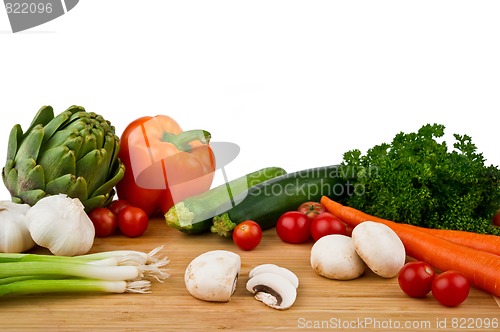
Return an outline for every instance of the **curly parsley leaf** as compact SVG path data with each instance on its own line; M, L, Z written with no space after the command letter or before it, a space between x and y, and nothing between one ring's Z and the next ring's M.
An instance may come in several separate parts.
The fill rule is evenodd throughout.
M500 169L493 166L486 166L484 156L477 149L468 135L453 135L456 141L451 149L441 139L444 135L445 126L437 124L423 126L415 133L398 133L390 144L386 143L374 146L363 155L360 150L351 150L344 154L340 172L354 190L352 195L347 198L347 204L370 214L396 221L432 228L455 229L500 235L500 229L491 223L492 216L500 209Z

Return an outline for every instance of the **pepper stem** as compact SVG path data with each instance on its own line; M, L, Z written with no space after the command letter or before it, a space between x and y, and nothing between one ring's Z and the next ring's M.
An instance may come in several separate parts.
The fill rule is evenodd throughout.
M188 130L190 131L185 131L179 134L173 134L165 132L162 137L162 141L171 143L175 145L178 149L184 151L188 151L192 149L189 143L196 140L200 140L203 143L208 144L211 138L211 134L204 130Z

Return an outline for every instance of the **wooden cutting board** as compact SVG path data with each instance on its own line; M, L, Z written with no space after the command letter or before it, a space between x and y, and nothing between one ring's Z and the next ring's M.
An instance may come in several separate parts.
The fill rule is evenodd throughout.
M231 241L212 234L196 235L186 235L168 227L160 218L151 220L149 228L144 236L137 238L127 238L121 235L96 239L92 252L122 249L132 249L148 252L157 246L165 245L163 253L169 257L170 278L163 283L153 283L151 294L93 294L89 295L69 294L32 295L0 298L0 331L106 331L111 329L121 331L165 331L222 330L229 329L246 331L267 330L317 330L321 328L329 330L374 331L458 331L462 330L487 331L499 331L500 310L498 299L480 290L472 289L469 298L460 306L453 308L443 307L430 296L423 299L412 299L403 294L395 279L383 279L370 272L353 281L334 281L317 276L310 267L309 256L312 243L294 245L281 242L273 229L265 231L261 244L257 249L247 252L239 250ZM231 250L241 255L242 269L235 293L228 303L209 303L198 300L190 296L185 287L183 277L185 268L194 257L204 252L216 249ZM295 271L300 281L297 299L293 307L285 311L272 309L254 299L244 287L251 267L265 263L274 263ZM47 253L38 247L34 252Z

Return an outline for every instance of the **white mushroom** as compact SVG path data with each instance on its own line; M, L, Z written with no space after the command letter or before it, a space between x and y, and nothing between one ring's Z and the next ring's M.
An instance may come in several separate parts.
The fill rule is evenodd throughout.
M214 250L202 254L193 259L186 269L184 278L186 287L190 294L194 297L204 301L227 302L234 293L241 266L241 260L239 255L230 251L220 250Z
M251 278L259 274L268 272L269 273L273 273L278 274L286 278L293 284L295 288L298 288L299 284L299 280L297 276L291 271L283 267L273 264L262 264L253 268L249 273L249 277Z
M275 309L285 310L291 307L295 301L297 294L295 286L285 277L278 274L268 272L264 272L256 275L248 280L246 286L247 290L254 294L254 297L268 306Z
M391 278L396 276L405 263L406 255L405 249L401 240L395 232L389 227L383 224L371 221L365 221L354 228L352 234L353 243L358 254L373 272L382 277L387 278Z
M313 269L318 275L331 279L342 280L349 280L357 278L363 274L366 268L366 265L356 252L354 246L352 239L350 237L338 234L324 236L315 242L311 250L310 262Z

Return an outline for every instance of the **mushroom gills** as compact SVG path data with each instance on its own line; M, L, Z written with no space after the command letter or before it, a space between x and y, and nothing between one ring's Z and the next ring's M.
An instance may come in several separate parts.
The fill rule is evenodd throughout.
M254 297L268 306L275 309L285 310L291 307L295 301L297 293L295 286L287 278L275 273L264 272L256 275L249 279L246 285L247 290L254 294Z

